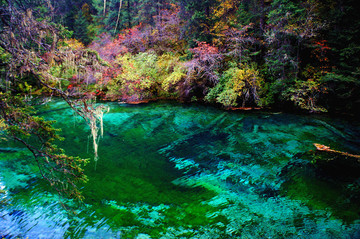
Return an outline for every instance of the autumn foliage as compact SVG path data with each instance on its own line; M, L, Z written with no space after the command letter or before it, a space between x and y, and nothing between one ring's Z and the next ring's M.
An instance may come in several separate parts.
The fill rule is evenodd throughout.
M285 105L313 112L325 111L340 106L342 100L347 100L347 106L351 107L358 85L356 69L356 47L345 47L341 41L334 42L335 34L330 28L331 23L325 12L337 11L335 2L329 6L313 1L289 1L285 0L263 1L208 0L196 1L162 1L154 2L143 0L121 5L110 0L105 10L101 3L80 3L80 10L73 17L77 20L75 26L67 26L74 31L73 38L65 37L58 39L53 39L54 29L49 29L32 34L22 22L23 36L31 35L25 46L45 45L39 57L45 63L40 71L49 73L50 85L60 87L73 97L84 95L109 100L132 102L161 98L174 98L186 101L196 100L217 103L225 107L246 106L258 106L267 107ZM21 59L12 63L13 70L18 67L21 74L28 73L33 68L26 64L20 65ZM10 34L3 38L17 46L17 40ZM34 62L29 50L23 62ZM348 31L342 31L345 40L354 38ZM28 17L34 25L41 29L41 22L35 22ZM81 41L88 40L93 39L86 47ZM86 31L82 32L79 25L86 26ZM40 94L42 90L36 90L35 93Z

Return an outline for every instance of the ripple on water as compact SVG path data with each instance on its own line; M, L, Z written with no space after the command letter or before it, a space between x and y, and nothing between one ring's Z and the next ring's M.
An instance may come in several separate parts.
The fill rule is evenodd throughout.
M29 164L29 155L13 143L1 143L0 150L0 201L6 198L9 203L1 202L0 236L27 238L217 238L359 238L359 204L360 174L352 174L352 178L330 173L332 166L321 161L314 163L314 159L321 160L308 150L314 150L313 143L321 143L345 151L360 152L359 135L359 125L338 119L320 118L287 114L225 112L210 107L160 103L137 106L118 105L111 103L111 112L104 116L105 134L99 145L100 158L96 171L92 163L85 168L90 181L81 187L86 199L80 206L68 199L60 199L70 210L64 210L57 197L39 177L35 166ZM42 116L58 120L57 124L66 140L60 144L70 154L91 158L91 147L87 150L88 133L86 124L75 120L70 110L64 110L65 104L54 102L40 109Z

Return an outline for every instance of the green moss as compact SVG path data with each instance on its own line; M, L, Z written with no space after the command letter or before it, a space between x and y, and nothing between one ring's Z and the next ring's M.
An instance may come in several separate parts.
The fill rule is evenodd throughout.
M102 59L97 51L92 49L86 48L86 52L89 54L91 54L95 56L97 61L100 62L101 65L104 66L110 66L110 64L106 61Z
M347 222L351 222L359 218L360 211L360 207L356 204L352 204L346 197L346 193L341 186L327 181L317 180L300 176L300 177L293 178L290 182L284 183L282 186L282 193L287 196L295 200L299 200L304 203L308 206L313 210L331 210L332 216L336 218L340 218Z
M117 227L135 226L140 224L138 220L136 220L136 215L135 215L127 210L119 209L108 206L109 207L103 207L96 210L97 214L103 217L110 219L109 222L110 223Z

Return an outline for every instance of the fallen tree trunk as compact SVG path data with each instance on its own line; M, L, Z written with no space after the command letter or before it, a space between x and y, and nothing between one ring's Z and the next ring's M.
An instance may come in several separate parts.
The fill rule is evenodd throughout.
M343 152L331 149L329 146L322 145L320 144L314 143L314 145L318 151L323 151L332 153L340 155L347 157L356 158L360 163L360 155L356 155L347 153L348 152ZM331 160L330 158L329 160Z

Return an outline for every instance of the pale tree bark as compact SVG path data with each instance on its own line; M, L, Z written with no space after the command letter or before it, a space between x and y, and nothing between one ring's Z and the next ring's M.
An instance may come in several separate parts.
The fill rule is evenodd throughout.
M103 14L105 17L106 9L106 0L104 0L104 7Z
M120 3L118 13L116 24L114 31L114 35L115 34L118 26L120 15L121 10L122 6L122 0L120 0Z

